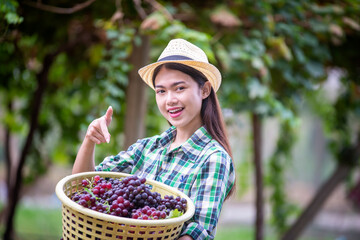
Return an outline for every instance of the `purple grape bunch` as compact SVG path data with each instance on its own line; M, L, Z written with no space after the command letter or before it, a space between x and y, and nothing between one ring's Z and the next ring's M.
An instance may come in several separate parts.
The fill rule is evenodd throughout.
M97 175L90 179L83 179L81 182L83 189L76 192L71 196L71 199L84 207L103 213L115 216L146 220L154 220L170 218L180 216L187 210L187 200L178 196L166 195L163 198L160 193L151 190L150 186L146 184L146 179L134 175L118 179L114 178L103 178Z

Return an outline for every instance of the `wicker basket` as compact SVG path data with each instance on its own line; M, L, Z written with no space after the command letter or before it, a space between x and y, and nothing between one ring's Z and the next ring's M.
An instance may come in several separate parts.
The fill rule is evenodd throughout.
M90 178L96 175L103 177L120 178L130 176L129 174L110 172L86 172L68 176L59 181L56 187L56 193L62 204L62 215L63 239L99 240L108 239L148 240L177 239L182 229L184 222L188 220L193 216L195 209L193 202L183 193L176 189L156 181L148 180L146 183L152 186L152 190L161 194L162 196L167 195L179 196L187 200L187 210L182 216L170 219L154 220L142 220L113 216L104 213L100 213L82 206L76 203L69 198L72 194L82 188L81 180L85 178Z

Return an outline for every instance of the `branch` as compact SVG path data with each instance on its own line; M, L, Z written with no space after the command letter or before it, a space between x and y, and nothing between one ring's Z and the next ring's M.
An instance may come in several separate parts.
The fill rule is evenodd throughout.
M145 11L141 6L141 4L140 0L133 0L133 1L135 5L135 7L138 13L142 20L144 20L147 16L146 12Z
M315 217L316 215L321 209L325 202L333 192L339 184L345 180L349 175L353 168L352 164L356 164L356 161L358 161L360 153L360 132L358 132L358 138L355 144L348 148L343 149L339 156L339 163L336 168L332 174L323 184L319 189L298 219L294 223L284 234L281 239L284 240L290 240L297 239L301 233Z
M92 4L95 0L89 0L83 3L77 4L70 8L62 8L44 4L40 1L36 2L26 1L23 3L25 4L32 7L40 9L46 11L59 14L72 14L85 8Z
M351 168L350 166L338 164L336 168L329 178L325 181L321 187L319 188L311 201L306 207L300 216L296 220L293 224L284 234L281 238L281 240L292 240L297 239L304 230L313 220L318 213L321 209L327 199L328 199L339 184L346 179L346 177L350 174Z
M163 6L155 0L146 0L146 2L147 2L151 5L157 10L161 12L167 17L169 21L173 21L174 20L172 16L168 10Z
M354 148L356 156L355 158L357 158L355 159L359 158L360 152L360 130L357 134L357 141Z

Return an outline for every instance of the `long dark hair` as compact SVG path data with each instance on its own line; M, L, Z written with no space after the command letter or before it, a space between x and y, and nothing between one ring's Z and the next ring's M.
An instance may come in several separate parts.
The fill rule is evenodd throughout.
M206 129L209 133L226 151L230 156L232 160L233 157L226 131L225 125L221 111L220 105L216 94L212 86L211 91L209 96L203 100L201 110L201 116L204 125ZM166 69L177 70L186 74L190 76L193 80L197 82L201 89L208 80L205 75L201 72L193 68L183 64L178 63L170 62L158 66L154 71L152 79L153 86L155 86L155 79L162 67L165 67ZM234 192L235 188L235 183L226 198L226 199Z

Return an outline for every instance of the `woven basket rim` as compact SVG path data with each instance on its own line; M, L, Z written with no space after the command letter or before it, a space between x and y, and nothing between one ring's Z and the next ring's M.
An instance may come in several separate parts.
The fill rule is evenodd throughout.
M187 200L187 210L182 216L174 218L167 219L153 220L141 220L109 215L109 214L102 213L89 209L78 204L69 198L64 192L64 185L70 181L74 181L76 178L83 177L92 177L97 175L102 176L118 178L132 176L131 174L122 173L118 172L103 172L94 171L90 172L86 172L69 175L60 180L57 184L55 190L57 196L62 203L63 204L71 208L88 216L98 219L102 220L116 223L120 223L132 225L151 226L165 226L169 225L180 224L190 219L194 215L195 211L195 207L193 202L187 195L175 188L154 180L146 180L146 183L157 187L165 189Z

